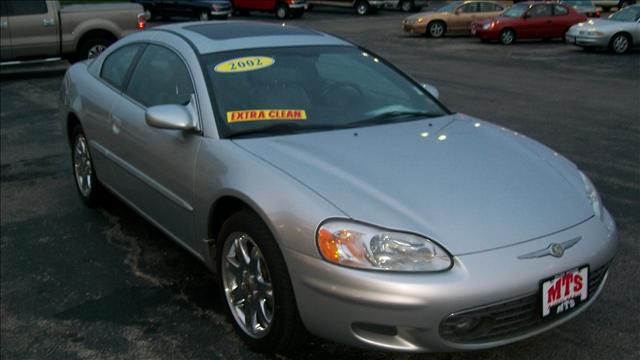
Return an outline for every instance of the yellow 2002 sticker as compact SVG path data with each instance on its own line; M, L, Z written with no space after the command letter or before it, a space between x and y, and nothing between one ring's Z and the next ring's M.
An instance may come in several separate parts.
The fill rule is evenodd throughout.
M243 57L232 59L222 62L218 64L214 67L214 71L221 73L233 73L251 71L262 69L270 66L275 63L275 59L270 57L262 56L251 56L247 57Z
M233 111L227 112L227 122L229 123L276 120L306 120L307 116L305 110L287 109L257 109L255 110L249 110Z

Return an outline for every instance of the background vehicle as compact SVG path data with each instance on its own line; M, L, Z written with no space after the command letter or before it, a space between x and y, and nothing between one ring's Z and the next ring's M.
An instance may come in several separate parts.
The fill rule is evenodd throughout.
M80 4L61 7L59 1L43 0L20 1L16 0L0 1L1 55L0 61L39 59L45 58L64 57L77 60L95 56L118 39L132 32L145 28L145 19L140 5L124 3L102 4Z
M471 23L475 20L480 20L490 18L499 15L512 2L488 1L457 1L448 4L435 11L429 11L413 15L407 18L403 22L403 28L405 32L411 32L421 34L426 34L432 37L440 37L449 32L454 33L459 32L463 32L467 33L471 31Z
M501 15L492 19L480 21L475 21L472 25L472 33L484 41L498 40L505 45L511 44L518 39L549 39L562 37L571 26L587 19L585 15L578 13L571 7L553 2L524 2L515 5L507 10Z
M251 11L256 11L273 12L278 19L284 19L289 17L298 18L304 14L305 8L307 5L307 0L263 0L259 1L253 0L232 0L233 11L238 11L242 14L247 14Z
M227 19L231 13L231 3L227 0L130 0L134 2L141 4L144 8L145 15L148 20L153 20L159 17L164 18L175 16L194 18L204 21L212 19Z
M386 4L386 8L398 8L405 12L419 11L421 8L429 5L429 0L389 0Z
M566 42L589 49L596 48L608 48L615 53L620 54L631 51L632 47L640 45L640 5L635 5L626 7L613 14L607 19L595 19L580 23L575 25L570 28L565 37Z
M317 5L340 7L352 8L356 9L357 14L361 15L365 15L376 12L379 10L384 8L388 4L389 0L309 0L309 4L308 8L309 10L313 7Z
M561 3L574 8L578 12L588 17L594 17L599 18L601 15L601 8L595 6L594 1L590 0L585 1L569 0L565 0L560 2Z
M617 7L619 3L619 0L594 0L594 5L597 6L602 7L604 11L610 11L612 7Z

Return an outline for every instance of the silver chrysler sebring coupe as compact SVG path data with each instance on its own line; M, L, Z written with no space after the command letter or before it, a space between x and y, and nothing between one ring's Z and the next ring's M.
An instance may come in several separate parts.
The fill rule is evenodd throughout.
M471 350L498 346L533 336L573 318L592 304L602 291L617 245L617 229L592 183L572 162L529 138L467 115L452 113L436 99L434 87L419 84L374 53L333 36L301 28L241 21L220 23L182 23L155 28L123 38L93 60L73 65L66 73L61 91L61 118L69 140L75 180L82 201L93 207L106 192L116 195L216 272L230 319L240 336L256 351L289 352L301 344L309 333L353 346L411 352Z

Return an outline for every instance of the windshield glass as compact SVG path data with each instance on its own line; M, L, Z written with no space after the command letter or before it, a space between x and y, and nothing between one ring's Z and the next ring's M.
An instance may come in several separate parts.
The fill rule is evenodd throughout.
M640 17L640 5L636 5L638 6L633 6L627 7L611 15L609 19L617 21L632 22L637 21Z
M441 12L445 13L448 12L452 12L462 3L461 1L457 1L448 4L438 9L437 12Z
M203 57L206 74L211 84L213 99L217 113L219 131L224 138L249 135L256 136L346 128L410 120L443 115L449 113L426 93L425 89L417 85L373 55L355 47L337 46L311 46L255 49L211 54Z
M514 17L512 18L520 17L528 10L529 6L528 4L517 4L512 7L506 10L502 15L508 17Z

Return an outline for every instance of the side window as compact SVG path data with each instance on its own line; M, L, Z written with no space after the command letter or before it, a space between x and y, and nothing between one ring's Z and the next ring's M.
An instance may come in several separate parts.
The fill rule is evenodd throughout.
M487 2L484 2L480 3L480 12L495 12L502 11L503 9L503 7L497 4L495 4Z
M477 12L477 4L479 3L468 3L459 7L458 10L462 13L470 13Z
M538 4L528 11L527 15L532 18L541 17L545 17L552 16L552 8L546 4Z
M126 46L111 53L105 60L102 66L100 77L115 87L120 88L124 85L123 82L128 71L137 53L142 45L138 44Z
M19 1L9 1L12 9L12 16L28 15L43 14L47 13L47 6L45 0L23 0Z
M554 16L563 16L568 14L570 12L564 6L558 5L554 5Z
M172 51L163 47L149 44L133 72L126 93L131 97L148 107L167 104L187 104L194 91L191 79L186 66L180 58Z

